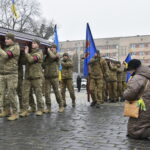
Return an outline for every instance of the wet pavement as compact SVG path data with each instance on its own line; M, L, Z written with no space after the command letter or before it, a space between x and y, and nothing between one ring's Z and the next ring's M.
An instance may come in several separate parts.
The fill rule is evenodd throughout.
M77 93L77 107L72 109L69 96L67 96L68 104L65 113L61 114L57 113L57 105L54 97L53 100L52 114L46 114L42 116L38 117L33 114L26 118L20 118L18 121L10 122L5 119L0 119L0 150L150 150L150 141L142 141L130 139L126 138L126 132L127 118L123 118L123 107L122 103L114 104L103 104L100 109L91 108L86 100L85 90L80 93Z

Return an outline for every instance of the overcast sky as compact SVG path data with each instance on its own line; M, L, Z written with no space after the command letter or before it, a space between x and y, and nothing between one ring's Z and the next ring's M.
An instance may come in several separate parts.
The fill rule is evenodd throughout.
M86 29L86 23L89 22L93 36L94 38L111 37L125 36L134 35L143 35L150 34L150 0L40 0L42 8L43 16L49 19L53 19L57 23L59 28L58 31L59 39L60 41L71 40L76 40L85 39Z

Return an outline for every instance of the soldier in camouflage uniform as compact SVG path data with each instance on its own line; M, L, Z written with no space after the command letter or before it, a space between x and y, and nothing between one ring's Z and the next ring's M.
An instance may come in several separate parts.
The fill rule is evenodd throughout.
M117 97L117 67L113 62L109 61L108 63L109 69L109 85L108 83L109 96L110 102L117 102L118 98Z
M89 70L90 85L90 89L91 95L93 102L92 101L91 106L95 106L96 104L96 108L99 108L101 103L105 102L103 100L103 95L102 97L103 91L103 82L104 78L108 79L108 68L105 60L101 57L100 58L100 54L98 50L94 57L90 60L89 65L88 63L90 69Z
M120 99L121 101L123 92L122 89L122 80L123 70L120 62L118 62L117 65L117 90L118 94L116 95L118 95L118 99Z
M10 117L8 117L8 120L15 120L19 118L19 117L17 109L17 97L16 92L18 81L18 61L20 53L20 48L18 44L15 44L14 39L14 35L10 33L7 33L5 39L6 47L3 51L3 49L0 49L0 117L2 117L7 116L6 112L3 111L4 98L7 90L7 97L9 105L12 109L12 113Z
M64 53L63 55L63 59L61 63L62 67L62 79L61 92L64 104L64 108L65 107L67 106L66 101L65 95L66 91L66 88L68 88L70 95L70 96L72 100L72 107L75 107L76 104L75 99L75 95L73 83L72 77L73 75L73 63L71 59L69 57L68 53Z
M57 46L54 44L49 48L48 49L47 54L44 65L46 66L44 66L45 70L44 68L45 84L45 95L47 110L46 108L45 113L51 112L51 97L50 99L51 87L52 87L56 97L57 102L59 106L59 108L58 112L64 112L63 102L62 99L61 94L59 90L59 82L58 78L59 72L58 73L59 63L59 56L56 51Z
M25 79L23 82L22 94L23 108L23 112L19 115L22 117L28 116L29 114L28 110L29 106L29 96L31 88L32 88L35 93L36 98L37 102L37 109L36 114L37 116L41 116L43 114L44 108L44 102L42 96L42 82L43 74L42 70L43 54L41 49L39 49L40 43L39 41L35 39L35 40L32 41L32 48L31 53L29 53L29 49L26 45L25 50L25 55L27 63L26 62Z

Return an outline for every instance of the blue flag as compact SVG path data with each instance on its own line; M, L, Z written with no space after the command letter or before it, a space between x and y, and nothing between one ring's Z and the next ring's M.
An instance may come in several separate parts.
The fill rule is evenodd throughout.
M57 52L60 52L60 48L59 43L57 31L57 25L55 25L54 30L54 44L58 45L57 46Z
M128 67L129 60L130 62L132 60L131 55L130 53L129 53L125 60L126 64L126 67ZM130 80L131 75L128 71L127 73L126 82L128 82L129 78Z
M83 73L84 71L84 76L87 77L88 75L88 63L90 62L91 58L93 58L96 52L96 49L92 34L90 28L89 24L87 22L86 35L86 49L84 53L85 54L84 65L84 69Z

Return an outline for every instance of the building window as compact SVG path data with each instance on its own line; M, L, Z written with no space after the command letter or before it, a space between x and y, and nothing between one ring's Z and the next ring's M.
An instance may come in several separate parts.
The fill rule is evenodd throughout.
M130 48L131 47L132 48L136 48L136 44L131 44Z
M142 43L143 44L139 44L139 46L140 48L144 48L145 45Z
M142 56L144 55L144 52L139 52L139 55Z
M136 48L139 48L139 44L136 44Z

